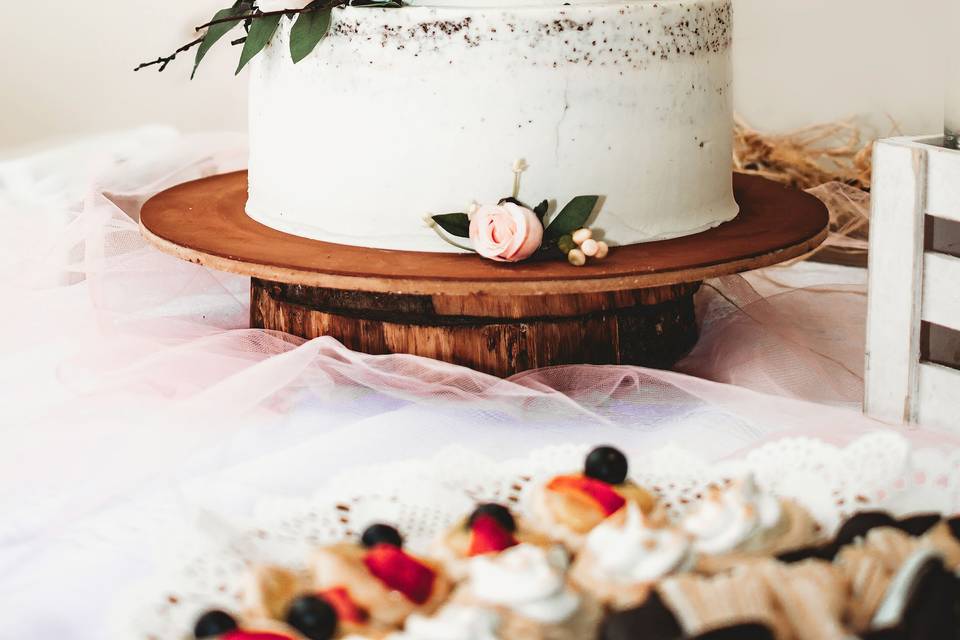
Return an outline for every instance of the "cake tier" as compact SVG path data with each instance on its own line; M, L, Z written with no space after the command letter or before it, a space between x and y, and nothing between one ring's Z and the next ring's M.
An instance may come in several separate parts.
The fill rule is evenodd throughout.
M248 215L267 225L293 234L339 243L392 249L451 251L422 221L429 214L465 211L472 202L493 203L512 192L514 161L525 160L519 199L534 204L545 198L562 205L575 195L595 194L603 197L594 226L613 245L643 242L699 232L733 218L737 212L731 184L730 0L669 0L665 1L519 8L406 7L397 9L346 8L335 10L329 35L306 60L294 66L289 56L289 20L252 67Z

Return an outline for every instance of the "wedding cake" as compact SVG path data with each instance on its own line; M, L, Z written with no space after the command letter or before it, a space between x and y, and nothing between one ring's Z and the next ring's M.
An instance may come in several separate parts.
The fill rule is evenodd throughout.
M616 2L541 0L426 0L397 8L341 7L333 9L328 35L307 58L294 65L289 54L292 21L283 19L272 41L251 64L249 197L247 214L265 225L293 234L331 242L386 249L452 251L422 223L427 215L468 211L472 203L494 203L510 193L519 176L518 200L535 203L548 198L552 211L577 194L598 194L603 215L590 224L609 245L641 243L701 232L734 218L738 211L731 185L731 0L635 0Z

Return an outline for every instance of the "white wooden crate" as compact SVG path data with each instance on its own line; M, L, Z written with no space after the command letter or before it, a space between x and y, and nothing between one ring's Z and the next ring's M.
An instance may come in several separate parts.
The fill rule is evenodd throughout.
M960 258L925 249L925 229L931 229L926 217L960 222L960 152L936 146L932 138L895 138L879 142L875 149L869 258L869 294L866 345L865 396L864 407L868 415L893 424L917 423L960 430L960 370L921 360L921 328L924 321L960 332Z

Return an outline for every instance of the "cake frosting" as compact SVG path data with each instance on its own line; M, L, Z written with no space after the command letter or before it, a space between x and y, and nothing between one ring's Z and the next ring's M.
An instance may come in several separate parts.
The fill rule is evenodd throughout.
M470 561L469 577L471 593L479 600L486 603L505 606L522 616L543 623L559 623L573 615L580 607L580 598L566 586L565 575L567 561L565 553L558 547L547 549L531 544L520 544L493 556L477 556Z
M700 553L717 554L726 553L736 550L749 550L753 544L763 542L765 534L775 529L781 522L783 512L780 501L771 494L760 491L751 475L729 487L706 498L683 522L684 529L694 537L694 549Z
M731 185L731 13L729 0L672 0L593 3L550 0L432 0L396 9L344 7L333 10L329 34L310 56L295 66L289 57L290 20L284 20L271 43L251 64L250 115L249 215L264 224L293 234L339 243L391 249L452 251L421 222L426 215L466 211L472 202L493 203L512 192L514 162L525 161L518 198L529 203L547 199L560 206L578 194L595 194L603 198L592 226L609 245L630 244L696 233L731 219L738 213Z
M432 617L415 614L407 620L403 631L394 633L388 636L388 640L498 640L497 631L500 621L496 612L478 607L459 605L448 605Z
M626 506L626 520L620 524L607 520L593 529L587 537L585 546L595 564L594 570L600 578L622 584L634 584L640 582L652 582L681 569L692 566L691 545L689 539L677 529L666 527L650 527L639 508L631 503Z

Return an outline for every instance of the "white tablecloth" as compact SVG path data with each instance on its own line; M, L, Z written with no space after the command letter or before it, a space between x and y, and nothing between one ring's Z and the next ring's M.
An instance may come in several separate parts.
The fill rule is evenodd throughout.
M678 442L712 460L728 456L785 434L808 433L840 444L879 427L860 415L865 272L807 263L709 283L698 297L704 339L677 368L694 376L625 367L569 367L524 374L505 382L451 366L404 356L373 357L353 354L327 338L309 342L247 328L247 279L213 272L159 254L139 240L135 218L143 198L171 184L243 166L243 140L235 136L185 136L151 127L0 165L0 276L5 295L0 356L0 632L1 638L102 640L108 613L131 588L158 569L151 549L203 511L228 519L248 513L256 501L270 495L305 496L349 466L429 455L455 443L491 456L515 456L552 442L610 442L633 449ZM917 442L955 444L948 435L915 429L910 434Z

